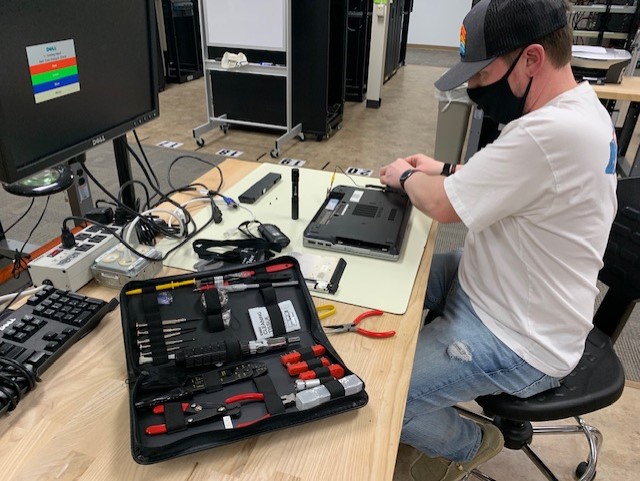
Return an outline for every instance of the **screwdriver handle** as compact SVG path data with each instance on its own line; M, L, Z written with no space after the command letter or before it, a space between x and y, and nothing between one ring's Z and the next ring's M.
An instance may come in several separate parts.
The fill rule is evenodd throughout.
M335 377L337 379L344 377L345 373L344 368L338 364L333 364L328 366L324 367L303 372L298 377L298 379L303 380L315 379L315 378L331 376Z
M330 365L329 359L325 357L315 358L307 361L303 361L287 365L287 369L290 376L295 376L304 372L317 368L325 367Z
M283 366L287 366L289 364L296 363L305 360L311 359L325 354L326 351L325 347L319 344L317 344L312 346L292 351L281 356L281 359Z

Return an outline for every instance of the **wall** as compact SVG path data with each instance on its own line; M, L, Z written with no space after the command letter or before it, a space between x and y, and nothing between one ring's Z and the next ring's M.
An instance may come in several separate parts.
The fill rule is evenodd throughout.
M471 8L472 0L414 0L414 7L410 19L408 38L408 44L454 47L459 47L459 33L462 20Z

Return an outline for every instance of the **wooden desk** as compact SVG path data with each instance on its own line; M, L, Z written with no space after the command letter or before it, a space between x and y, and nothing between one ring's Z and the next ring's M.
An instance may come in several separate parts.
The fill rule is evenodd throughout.
M404 316L388 315L376 320L376 330L396 329L398 335L388 339L370 339L355 333L332 337L331 342L349 367L365 380L370 401L364 408L300 426L258 436L230 445L147 466L137 465L130 455L129 412L125 362L119 310L109 314L96 329L62 356L43 376L43 382L22 400L16 410L1 419L0 460L4 479L25 481L50 480L78 480L139 481L143 480L290 481L392 480L393 473L426 283L435 240L435 222L424 253L407 312ZM231 185L256 167L256 163L228 160L221 165L225 176L225 185ZM116 291L91 284L81 291L85 294L107 299L117 295ZM364 309L347 305L337 305L339 319L346 323ZM217 185L216 173L209 173L201 179L208 185ZM177 273L165 269L161 275ZM337 323L335 317L327 323Z
M592 85L599 98L609 102L603 102L611 114L615 106L615 101L629 101L631 102L622 127L617 129L619 162L618 165L618 173L624 176L633 175L636 169L640 167L640 148L636 153L628 172L621 163L620 160L624 160L640 114L640 77L624 77L620 84L614 84Z
M635 101L640 101L640 77L624 77L620 84L604 84L600 85L594 84L592 85L599 98L604 99L618 100Z

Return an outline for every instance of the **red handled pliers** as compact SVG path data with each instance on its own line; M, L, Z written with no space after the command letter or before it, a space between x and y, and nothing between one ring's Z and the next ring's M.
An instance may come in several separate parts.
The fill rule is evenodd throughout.
M208 403L180 403L179 409L184 413L184 425L176 427L168 428L166 423L148 426L145 430L146 435L155 435L164 434L189 427L198 424L222 418L230 419L239 417L241 413L241 403L245 401L260 401L264 402L264 394L254 392L235 395L224 400L224 404ZM243 428L254 424L271 417L271 414L267 413L257 419L240 423L234 425L225 420L225 429L234 429ZM280 396L284 406L288 407L295 404L295 393ZM167 404L162 404L152 407L153 414L165 414Z
M259 401L264 402L264 394L256 392L251 393L247 393L235 395L224 400L226 405L238 405L244 401ZM235 429L247 427L271 417L271 413L266 413L265 415L253 420L235 424L232 428ZM295 404L295 394L291 393L280 397L285 407L288 407Z
M146 435L154 435L165 434L171 431L179 430L201 423L228 416L237 418L240 414L240 405L229 403L222 404L204 403L189 403L185 402L180 404L179 408L184 414L184 426L178 426L170 428L165 423L148 426L145 430ZM168 403L154 406L152 410L154 414L165 414L167 406L171 405Z
M394 331L378 332L366 330L357 326L365 318L373 316L380 316L384 314L384 312L380 310L370 310L358 315L352 323L339 325L323 326L327 334L333 334L347 332L356 332L367 337L380 338L392 337L397 333Z

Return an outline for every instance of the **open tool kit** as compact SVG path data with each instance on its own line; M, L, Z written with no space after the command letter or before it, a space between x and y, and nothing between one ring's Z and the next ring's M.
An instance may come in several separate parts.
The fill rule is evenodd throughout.
M121 292L121 310L129 381L132 455L138 463L147 464L230 443L251 436L304 423L364 406L368 400L363 381L348 369L332 347L323 331L314 305L296 259L292 257L279 257L268 262L194 274L130 282Z

